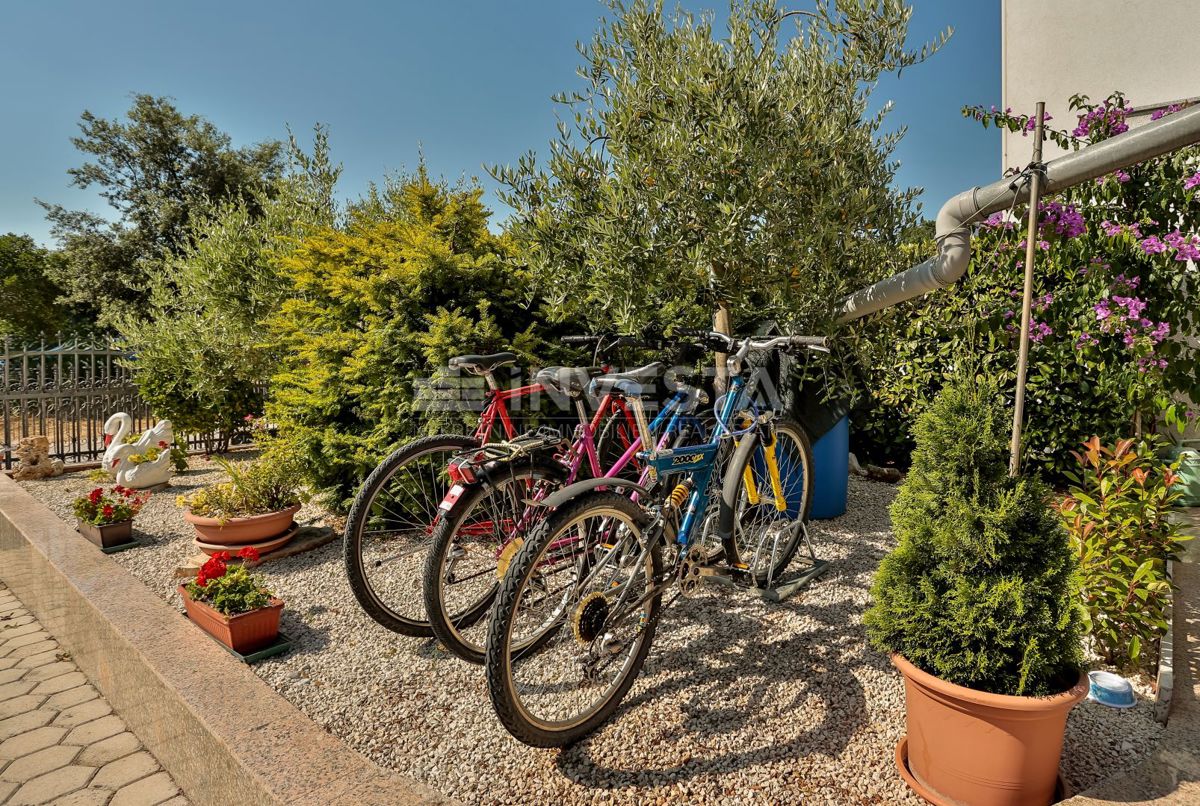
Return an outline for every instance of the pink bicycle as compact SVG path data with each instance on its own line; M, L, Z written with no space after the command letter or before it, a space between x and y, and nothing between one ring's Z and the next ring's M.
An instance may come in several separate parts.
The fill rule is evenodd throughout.
M471 435L442 433L417 439L400 446L374 468L361 486L349 513L343 539L343 557L351 589L363 609L378 623L396 632L415 637L427 637L433 634L423 605L422 584L425 556L440 511L438 507L453 485L448 473L449 459L465 450L485 445L501 433L505 439L515 438L517 431L509 411L511 403L548 390L539 382L512 388L500 388L494 371L517 362L516 353L504 352L489 355L465 355L451 359L448 366L486 380L484 404L477 427ZM587 422L596 444L605 450L611 444L627 447L635 439L636 425L623 400L608 395ZM617 348L641 345L629 337L584 337L568 337L563 341L594 345L602 366L589 372L595 374L605 372L608 358Z

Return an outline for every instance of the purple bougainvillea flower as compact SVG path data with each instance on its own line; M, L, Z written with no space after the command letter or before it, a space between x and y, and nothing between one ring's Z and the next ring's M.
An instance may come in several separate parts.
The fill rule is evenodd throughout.
M1169 322L1159 322L1151 333L1151 337L1156 344L1161 342L1167 338L1170 334L1171 328Z
M1165 243L1156 236L1151 236L1142 240L1140 244L1142 251L1148 255L1162 253L1169 247Z
M1100 228L1103 234L1109 237L1114 237L1120 235L1124 228L1120 224L1106 220L1101 222Z
M1184 180L1184 188L1190 190L1200 185L1200 170Z
M1180 261L1185 261L1189 260L1196 261L1200 261L1200 249L1195 242L1189 242L1181 245L1177 250L1175 260Z
M1100 300L1093 307L1097 319L1102 321L1109 318L1112 312L1110 311L1108 300Z
M1031 321L1030 326L1030 339L1036 343L1041 343L1045 338L1053 333L1052 329L1046 322L1037 322Z

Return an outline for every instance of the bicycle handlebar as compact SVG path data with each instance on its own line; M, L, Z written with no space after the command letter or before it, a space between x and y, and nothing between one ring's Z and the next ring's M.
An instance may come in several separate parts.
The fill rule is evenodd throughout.
M773 337L761 339L745 338L738 338L714 331L677 330L676 334L700 339L705 347L711 351L738 355L743 357L750 352L762 352L776 349L804 348L828 351L828 338L823 336L812 336L798 335Z

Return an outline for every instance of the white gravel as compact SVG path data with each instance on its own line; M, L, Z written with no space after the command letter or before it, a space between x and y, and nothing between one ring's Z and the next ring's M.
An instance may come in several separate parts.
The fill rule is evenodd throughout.
M904 731L903 684L886 657L868 648L860 621L873 571L893 542L886 510L896 491L894 486L851 478L848 515L811 526L819 554L832 561L830 570L805 592L782 604L771 604L745 593L711 586L667 610L642 675L616 717L586 741L566 751L533 750L511 739L492 714L481 668L463 663L428 641L404 638L379 627L360 610L346 583L337 542L301 556L266 564L260 569L286 604L282 629L299 642L290 654L258 664L254 671L316 721L376 762L421 780L467 803L753 803L918 804L893 768L894 746ZM1076 792L1149 755L1162 733L1143 685L1136 708L1120 713L1086 701L1072 711L1062 765L1069 785ZM172 570L192 553L191 531L173 502L177 494L221 478L214 464L193 458L193 469L175 478L171 489L156 493L135 524L151 545L111 555L134 575L177 606ZM70 500L95 486L81 473L22 485L70 522ZM301 513L300 522L320 521L322 514L310 506Z

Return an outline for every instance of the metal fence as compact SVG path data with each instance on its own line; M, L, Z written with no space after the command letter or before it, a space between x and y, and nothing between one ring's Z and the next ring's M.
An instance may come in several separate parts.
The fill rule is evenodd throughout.
M21 438L38 435L49 437L51 455L69 465L98 462L105 449L103 426L109 416L120 411L128 413L133 421L133 432L140 433L153 424L156 419L133 385L130 371L121 361L131 357L111 342L72 340L20 345L5 337L0 375L0 404L3 414L3 470L9 470L16 463L11 450ZM187 440L188 449L199 449L205 445L205 435L192 435Z

